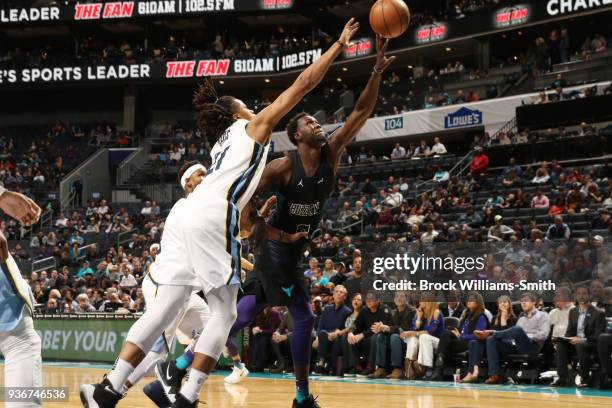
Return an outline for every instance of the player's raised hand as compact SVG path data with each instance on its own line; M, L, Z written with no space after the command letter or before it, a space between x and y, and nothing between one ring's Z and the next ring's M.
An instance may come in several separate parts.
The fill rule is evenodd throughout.
M276 205L277 201L277 197L275 196L270 196L272 197L268 198L259 211L259 215L264 218L267 218L270 214L271 209Z
M381 35L377 34L376 42L377 44L377 55L376 62L374 70L378 73L381 73L386 70L389 66L396 58L395 56L386 57L385 53L389 43L389 39L382 40L384 39Z
M32 200L28 197L20 193L6 191L0 195L0 207L4 212L24 225L29 226L37 222L39 219L41 212L40 207Z
M352 17L346 24L339 38L338 42L345 48L351 45L350 41L359 28L359 23L355 21Z

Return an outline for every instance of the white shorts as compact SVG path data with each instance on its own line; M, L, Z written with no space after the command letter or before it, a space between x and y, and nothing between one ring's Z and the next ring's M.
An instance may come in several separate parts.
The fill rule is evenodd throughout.
M181 309L176 317L164 332L164 336L169 350L170 349L175 336L180 344L187 345L197 335L201 333L210 315L209 308L205 301L195 293L192 293L187 302ZM145 304L150 304L155 297L158 286L151 278L148 273L143 280L142 285L143 294L145 298Z
M4 387L42 387L41 354L41 343L40 338L33 327L33 321L25 307L24 308L21 320L17 326L9 332L0 332L0 351L4 356L5 360L4 367ZM41 406L40 401L31 401L29 402L6 402L4 406L14 408L32 408Z

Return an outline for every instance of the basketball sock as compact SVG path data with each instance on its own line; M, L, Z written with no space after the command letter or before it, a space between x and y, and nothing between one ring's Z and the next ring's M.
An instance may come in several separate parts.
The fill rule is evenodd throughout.
M128 389L132 386L136 384L151 370L158 361L162 361L165 357L167 353L165 352L159 353L152 351L147 354L143 360L131 373L126 381L126 389Z
M176 365L177 369L181 370L185 370L190 366L192 362L194 357L194 353L193 351L188 349L176 360Z
M202 386L208 377L208 374L205 373L194 368L191 368L187 380L179 392L187 399L191 402L197 401Z
M114 390L120 394L122 394L125 392L124 388L124 384L129 375L133 372L134 368L131 364L124 360L120 358L118 358L113 369L107 374L107 378L111 384Z
M233 362L234 367L235 367L241 370L244 368L244 364L239 360Z
M299 403L303 402L308 397L309 393L309 382L307 381L296 381L296 395L295 400Z

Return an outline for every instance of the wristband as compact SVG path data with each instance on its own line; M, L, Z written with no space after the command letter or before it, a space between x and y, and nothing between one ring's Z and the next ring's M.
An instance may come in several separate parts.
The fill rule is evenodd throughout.
M341 44L340 40L337 40L336 43L339 44L342 49L344 49L346 47L342 42Z
M382 74L383 70L381 69L379 69L375 66L374 65L373 72L373 73L378 74Z

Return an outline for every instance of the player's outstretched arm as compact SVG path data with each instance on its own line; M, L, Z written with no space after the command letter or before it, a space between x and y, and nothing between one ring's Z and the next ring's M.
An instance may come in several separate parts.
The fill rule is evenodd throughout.
M0 192L0 208L8 215L17 220L24 225L29 226L37 222L41 213L40 207L32 200L28 197L20 193L8 191L1 187Z
M389 40L385 40L379 35L377 35L377 59L373 71L367 84L360 96L356 104L354 109L347 119L345 123L339 130L335 132L329 143L329 147L334 160L335 168L337 168L340 157L344 149L350 142L372 114L377 102L381 78L381 75L395 59L396 56L386 57L385 52L388 46Z
M341 52L343 48L348 46L352 37L360 25L351 18L344 28L339 39L320 58L301 73L293 84L286 90L269 106L256 115L254 119L250 121L246 128L247 134L256 141L261 144L265 144L269 140L271 132L281 119L294 108L301 99L318 85L324 77L332 63L338 56Z

